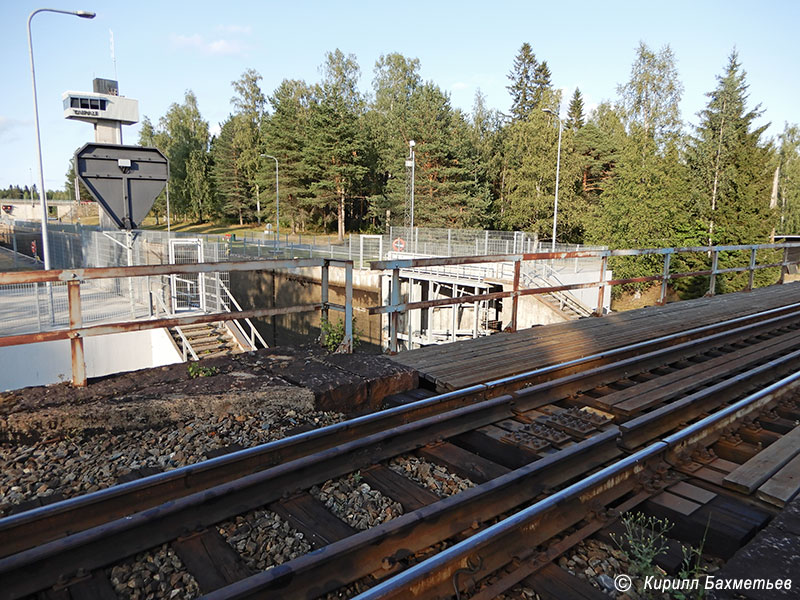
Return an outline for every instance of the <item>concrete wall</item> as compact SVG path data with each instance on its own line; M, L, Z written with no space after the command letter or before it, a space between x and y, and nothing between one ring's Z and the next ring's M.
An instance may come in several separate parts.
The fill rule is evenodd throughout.
M29 221L41 221L42 211L38 198L33 203L29 200L4 200L0 201L3 206L12 206L11 212L3 211L3 214L18 220ZM75 203L48 200L48 209L50 209L50 221L54 221L68 216ZM55 216L51 213L55 211Z
M283 307L321 302L321 268L296 269L291 273L280 271L256 272L231 272L230 287L232 293L244 310L260 308ZM355 327L358 333L362 350L379 351L381 342L381 315L370 315L365 311L368 307L380 305L380 277L377 273L353 270L353 298ZM253 319L255 326L270 346L314 343L320 334L320 314L318 311L275 316L271 318ZM329 302L343 305L345 300L344 269L331 267L329 273ZM338 321L342 314L332 310L329 316L332 322Z
M136 370L181 362L181 357L171 341L165 328L86 338L84 343L87 377L98 377L114 373ZM44 385L71 380L71 351L68 339L48 342L0 348L0 389L5 391L38 385Z

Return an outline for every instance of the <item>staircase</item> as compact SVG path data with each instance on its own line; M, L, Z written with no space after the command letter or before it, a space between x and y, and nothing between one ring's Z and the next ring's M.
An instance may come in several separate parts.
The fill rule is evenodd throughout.
M584 313L579 311L568 302L563 302L557 294L540 294L533 296L565 320L576 320L588 316Z
M593 310L586 306L576 297L568 291L559 291L535 295L537 299L565 320L575 320L592 315ZM521 272L523 285L528 288L535 287L556 287L564 285L558 278L556 273L551 270L549 274L545 275L534 272Z
M214 322L212 323L191 325L180 327L175 327L168 329L176 345L183 355L185 360L196 360L213 357L231 355L245 351L223 322Z

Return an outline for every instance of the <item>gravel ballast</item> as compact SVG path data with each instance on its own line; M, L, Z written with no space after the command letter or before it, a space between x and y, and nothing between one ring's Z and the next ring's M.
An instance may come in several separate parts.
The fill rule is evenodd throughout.
M407 455L391 459L388 467L400 474L421 484L441 497L447 497L458 493L476 485L472 481L449 472L445 467L415 456Z
M248 567L256 571L262 571L296 558L310 551L311 547L301 532L296 531L285 521L273 512L259 509L236 517L235 519L218 524L216 529L240 555Z
M334 480L328 480L320 486L314 486L310 492L315 498L323 503L331 512L357 530L365 530L392 519L404 513L401 505L377 491L372 489L367 483L360 481L360 475L356 473Z
M200 590L196 581L185 569L180 559L166 543L155 550L138 554L132 559L105 570L106 574L119 598L123 600L153 600L158 599L181 600L190 600L200 596Z
M143 467L167 470L205 460L209 452L235 444L248 447L283 438L299 427L322 427L342 420L342 414L322 412L300 413L290 405L276 404L254 410L249 414L222 414L213 418L199 417L159 428L113 432L83 432L28 444L0 444L0 514L6 514L15 505L38 498L46 498L57 493L66 498L90 492L116 484L120 477Z

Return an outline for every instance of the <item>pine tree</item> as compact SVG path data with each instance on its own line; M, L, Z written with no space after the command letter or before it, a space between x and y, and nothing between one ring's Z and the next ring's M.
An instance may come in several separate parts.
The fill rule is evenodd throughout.
M612 177L605 183L595 217L590 223L589 235L593 242L617 248L639 248L692 245L681 241L692 235L686 199L688 192L685 169L680 157L678 134L681 126L679 106L682 86L678 78L671 50L667 46L656 54L643 44L639 44L629 82L617 88L621 96L618 109L627 128L627 135L622 139ZM612 262L612 268L623 277L653 275L659 267L659 260L647 256L630 259L620 259Z
M551 239L555 202L556 165L558 161L558 121L540 110L531 114L527 120L514 122L507 128L503 152L507 161L507 169L505 179L506 203L501 220L505 227L537 233L540 237ZM567 129L562 137L557 238L561 240L578 241L582 236L586 218L585 203L578 193L579 187L572 183L580 181L581 161L574 149L574 135ZM551 91L543 100L546 106L559 106L560 94Z
M515 58L512 70L508 75L511 85L507 86L512 98L512 105L510 111L515 120L524 120L531 114L536 107L536 77L539 64L529 43L525 42ZM540 72L540 76L545 74Z
M580 92L579 88L576 88L569 106L565 127L572 130L577 130L583 127L585 122L584 115L584 106L581 92Z
M387 213L402 218L408 197L405 161L409 153L409 141L414 138L411 129L412 97L421 83L419 60L407 58L397 53L380 56L376 62L373 82L374 100L366 118L372 157L369 214L375 222L385 219Z
M360 190L367 170L364 164L366 156L362 115L364 108L363 99L357 87L360 70L354 55L345 55L338 49L328 53L323 68L323 80L316 90L317 102L312 106L309 150L306 154L306 164L314 179L311 186L317 199L317 206L325 211L326 222L330 216L329 208L335 205L338 239L344 241L345 230L346 200Z
M204 222L204 217L208 215L211 209L211 177L208 151L196 149L190 153L186 166L185 192L189 203L189 207L196 220L200 222Z
M480 89L476 91L471 118L470 139L467 165L471 174L470 194L477 209L470 222L470 226L482 228L495 227L496 214L493 205L502 184L501 177L503 157L502 148L502 135L503 117L498 111L488 109L485 96Z
M274 112L265 124L265 153L275 156L279 162L279 172L282 216L290 220L293 233L297 230L298 224L304 229L308 209L307 202L311 196L310 187L310 176L306 168L304 157L308 143L310 110L312 91L304 81L294 80L284 80L269 99ZM263 190L274 184L274 162L267 158L259 174L259 183Z
M780 222L777 233L800 233L800 128L796 125L790 126L786 124L780 140L779 160L778 197L778 207L780 214Z
M245 206L241 208L249 220L255 215L257 175L263 163L260 155L262 151L262 129L266 115L266 99L259 86L262 76L252 69L247 69L238 80L231 82L236 94L231 100L233 107L237 110L233 113L237 118L233 120L233 141L237 151L238 171L244 179L246 186Z
M551 72L545 60L538 64L534 70L533 79L533 109L544 108L549 108L557 112L558 106L548 106L545 101L553 98L550 94L552 89L551 80Z
M244 222L245 217L250 209L250 192L247 179L241 169L241 149L237 146L235 136L236 121L241 116L231 115L222 125L220 134L214 139L211 150L211 157L213 162L211 170L214 182L220 214L236 218L241 226Z
M185 94L183 104L172 103L164 116L159 119L158 126L154 127L149 119L145 116L140 133L140 144L158 148L168 158L170 167L170 209L173 214L184 218L194 214L187 187L187 167L189 158L193 152L208 153L209 137L209 123L203 119L194 93L189 89ZM164 193L155 201L153 210L158 214L165 214L166 210Z
M747 109L747 90L746 77L735 51L730 54L724 74L719 76L717 88L708 94L709 101L705 109L699 113L700 123L689 148L687 160L693 176L697 217L705 226L707 244L712 245L767 243L774 228L777 211L770 208L770 202L774 165L771 146L761 142L761 136L769 125L755 127L754 122L763 112L758 105L752 110ZM741 286L741 278L735 275L723 277L720 282L720 291ZM740 258L724 255L719 258L722 267L740 266L729 262Z

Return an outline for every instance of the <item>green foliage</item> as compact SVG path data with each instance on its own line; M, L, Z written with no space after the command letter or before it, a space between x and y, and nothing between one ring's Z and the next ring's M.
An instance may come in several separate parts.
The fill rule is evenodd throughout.
M778 158L778 191L777 206L780 216L778 233L795 233L800 232L800 129L797 125L791 126L787 124L780 139L780 148Z
M577 87L570 102L565 126L567 129L578 130L582 128L585 122L584 115L584 106L581 92Z
M630 131L638 137L651 140L659 146L675 138L679 134L681 122L679 105L683 90L683 86L678 77L674 54L668 44L656 53L641 41L636 51L636 58L631 69L631 78L627 83L617 87L620 98L620 107Z
M364 163L366 152L365 132L361 118L364 108L364 101L357 87L360 70L354 55L345 56L338 48L335 52L328 52L322 68L323 81L315 90L316 101L311 108L311 134L305 158L306 165L312 176L311 190L314 194L314 204L326 218L335 210L338 238L343 241L345 233L345 211L347 199L355 195L368 170Z
M155 147L162 151L169 160L170 176L170 209L173 216L200 219L200 205L203 199L197 196L197 188L192 186L190 179L199 177L198 172L190 173L191 168L197 168L197 156L204 156L208 152L209 138L208 122L202 119L196 97L190 90L185 93L183 104L173 103L155 128L149 119L145 117L140 133L139 144ZM164 194L155 203L154 208L157 214L167 214ZM190 167L189 163L191 155L195 155L195 165Z
M655 565L655 559L668 549L667 533L674 527L667 519L661 519L636 512L624 514L620 519L625 532L619 537L613 534L612 539L622 552L626 553L631 561L632 574L641 583L648 575L662 579L667 575ZM698 548L681 546L684 559L678 574L678 580L690 580L702 578L708 572L702 561L704 547L708 530L708 525ZM682 600L706 597L701 584L699 590L693 590L690 596L677 589L671 590L670 597ZM639 590L645 597L649 597L644 590Z
M539 109L545 107L558 108L548 101L552 99L551 78L551 72L546 61L539 62L532 50L530 44L526 42L521 47L514 61L512 71L507 75L512 84L507 86L512 98L511 113L515 120L524 120L528 118Z
M706 223L707 243L713 245L767 243L775 221L775 210L770 208L770 189L774 167L772 163L772 148L759 140L767 126L754 128L753 122L764 112L757 107L751 111L746 109L747 89L745 73L740 67L737 54L733 52L723 75L718 77L718 87L710 93L708 106L700 113L701 121L696 133L689 146L687 157L693 180L695 214Z
M241 225L252 213L249 185L246 174L241 167L241 161L242 149L238 140L235 135L235 122L240 117L232 116L222 125L219 136L214 140L211 146L211 152L212 166L211 171L216 191L215 203L218 215L236 217Z
M626 125L626 133L612 131L606 140L614 146L613 176L603 185L602 195L595 206L588 233L591 240L615 248L643 248L681 245L695 234L690 228L687 232L684 226L691 222L687 199L688 191L688 176L682 158L677 135L681 124L678 104L682 88L677 78L673 55L668 46L656 54L643 43L637 49L637 56L632 68L630 81L618 88L621 98L617 111L621 122ZM639 257L612 261L609 266L615 271L615 277L634 277L657 274L660 263L659 257Z
M312 101L312 90L304 81L294 80L283 80L269 100L273 109L273 114L264 124L264 143L265 153L276 157L278 161L281 211L282 218L291 222L293 231L297 230L298 224L303 225L311 212L309 207L311 175L304 159L309 133L310 105ZM274 160L263 157L257 180L263 190L272 189L275 184ZM266 206L273 206L273 201L266 204L262 198L262 209ZM266 213L272 214L272 207Z
M681 580L696 580L704 577L708 571L702 560L703 556L703 551L707 537L709 523L706 527L703 537L699 546L697 547L681 545L683 556L683 561L678 576ZM673 595L676 600L680 600L701 599L706 597L704 586L700 586L699 590L694 590L691 596L686 594L679 590L673 591Z
M216 367L209 367L203 366L196 362L190 362L187 366L188 373L190 378L207 377L215 375L219 373L219 369Z
M326 318L322 318L320 323L321 333L321 344L331 352L335 352L339 347L344 339L345 335L345 325L343 319L333 322ZM354 350L361 344L361 338L356 326L356 320L354 317L353 322L353 332L352 349Z
M639 512L624 514L620 519L625 531L619 538L612 534L612 538L619 548L629 556L634 574L644 577L656 574L657 568L654 561L656 557L666 551L668 546L666 534L673 526L668 520L655 518Z
M319 83L286 79L267 97L260 88L261 75L249 68L233 84L232 112L213 139L191 90L155 124L143 118L139 143L160 148L170 158L170 198L173 219L221 219L242 224L256 221L256 196L258 192L264 220L274 221L275 167L264 154L278 157L282 229L287 222L295 232L309 227L337 232L341 239L348 230L379 232L404 221L410 198L409 140L415 140L415 224L420 226L522 229L549 240L552 227L558 143L558 122L541 111L544 107L560 114L561 97L547 62L539 60L526 42L515 55L509 75L510 117L489 108L479 90L470 116L452 107L449 94L432 81L422 81L420 60L395 53L381 55L374 66L371 97L359 91L360 68L355 57L338 50L326 54ZM574 90L564 123L559 186L558 241L574 243L594 243L619 248L763 243L774 233L797 233L800 228L800 132L789 124L775 142L762 141L764 129L753 124L762 113L760 107L747 109L747 84L736 54L732 54L691 137L683 133L679 104L683 89L669 45L655 52L642 43L636 49L629 80L618 87L618 98L587 113L581 91ZM662 265L657 258L615 260L610 266L620 278L658 274ZM708 255L675 257L673 269L708 269ZM709 281L700 278L675 284L682 296L702 294ZM731 274L718 278L717 291L743 288L747 275ZM719 267L739 266L741 256L722 254ZM152 209L158 220L167 212L163 193ZM776 274L760 272L755 283L765 283ZM31 190L9 188L8 193L30 197Z

